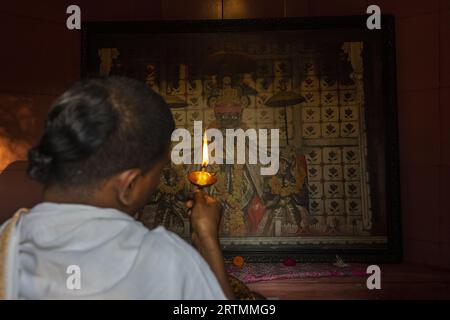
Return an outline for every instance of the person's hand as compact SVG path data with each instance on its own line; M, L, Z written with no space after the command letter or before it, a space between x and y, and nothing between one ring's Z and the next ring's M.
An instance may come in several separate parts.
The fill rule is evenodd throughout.
M225 268L224 261L219 241L218 234L221 212L219 203L213 198L207 195L203 194L201 190L197 189L194 194L194 200L189 200L185 203L190 210L189 216L191 221L192 241L193 244L209 265L211 269L214 273L224 293L228 299L234 299L234 293L230 286Z
M186 206L190 209L190 214L192 237L193 244L197 247L201 246L206 242L218 240L218 232L221 215L220 214L220 204L213 198L204 194L201 190L197 189L194 194L194 200L190 200L186 202Z

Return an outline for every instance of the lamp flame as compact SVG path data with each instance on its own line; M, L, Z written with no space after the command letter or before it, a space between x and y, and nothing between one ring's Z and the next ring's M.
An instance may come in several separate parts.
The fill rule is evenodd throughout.
M217 181L216 173L206 171L206 167L207 167L209 163L209 159L208 142L206 131L203 138L202 151L202 157L201 170L197 171L193 171L188 174L188 180L199 188L201 189L212 185L216 183Z
M206 131L205 131L203 139L202 152L202 168L204 168L209 164L208 147L208 143Z

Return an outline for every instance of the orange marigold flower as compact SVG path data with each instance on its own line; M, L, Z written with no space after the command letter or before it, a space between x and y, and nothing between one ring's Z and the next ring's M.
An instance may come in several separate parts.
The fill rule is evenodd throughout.
M232 261L233 265L234 265L238 267L243 267L244 263L244 258L241 256L235 256Z

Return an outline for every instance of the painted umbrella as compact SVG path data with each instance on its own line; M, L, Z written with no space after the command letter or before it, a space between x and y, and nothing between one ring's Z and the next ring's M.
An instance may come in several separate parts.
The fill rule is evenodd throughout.
M267 100L265 104L270 107L284 107L285 115L286 142L289 145L288 123L287 118L287 106L297 105L307 100L302 96L292 91L280 91Z

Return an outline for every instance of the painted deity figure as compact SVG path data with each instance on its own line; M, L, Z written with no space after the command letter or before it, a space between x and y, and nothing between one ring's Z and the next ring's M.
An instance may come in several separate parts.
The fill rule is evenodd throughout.
M254 218L251 220L258 224L252 228L256 230L256 234L263 236L293 236L307 233L310 222L309 219L306 175L306 171L302 163L301 157L298 157L291 153L291 154L284 153L280 158L280 165L279 174L266 178L264 189L264 203L265 201L263 216L260 215L260 220Z
M224 159L222 165L212 165L217 172L218 181L216 185L212 186L212 194L221 200L224 211L221 228L221 234L227 236L244 236L248 234L248 228L245 215L244 213L254 197L257 195L262 196L262 189L263 185L258 165L242 164L227 164ZM242 118L243 111L248 105L250 100L248 95L252 94L250 89L242 85L234 85L231 76L225 75L211 90L207 99L209 107L213 108L216 121L211 126L223 131L224 136L226 129L238 128L247 129L243 127ZM225 144L223 155L227 154L226 148L230 147ZM237 150L233 150L235 155Z

